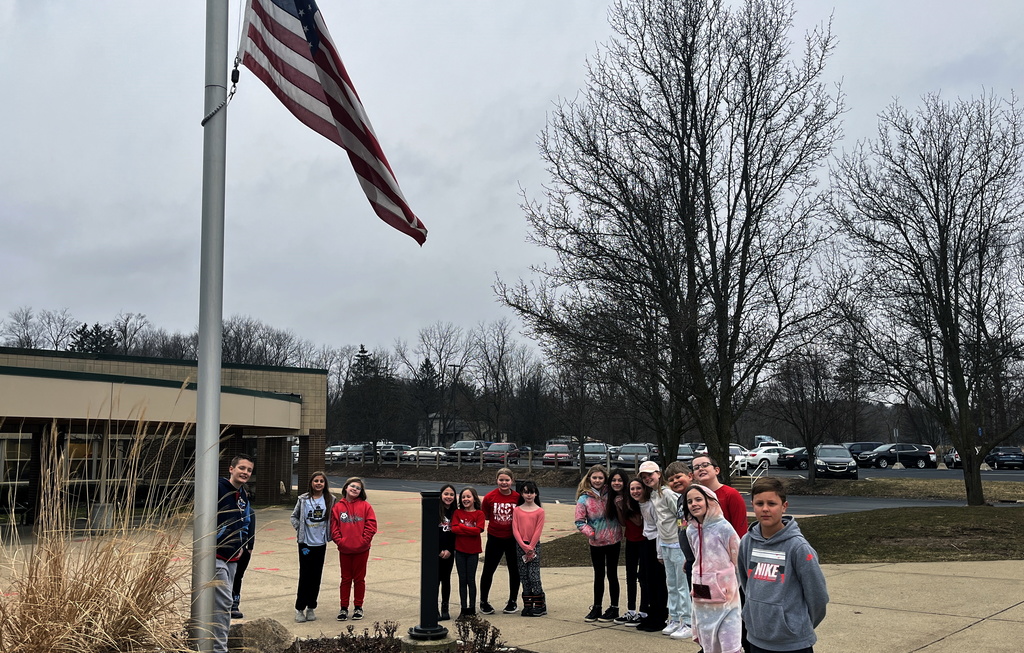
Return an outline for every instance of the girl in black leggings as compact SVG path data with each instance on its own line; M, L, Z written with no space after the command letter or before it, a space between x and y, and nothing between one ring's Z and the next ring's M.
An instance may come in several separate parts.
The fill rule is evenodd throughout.
M439 522L438 526L439 546L439 581L441 605L438 615L438 621L450 620L449 604L451 592L451 575L455 562L455 535L451 529L451 523L456 507L456 490L452 484L444 484L441 489Z

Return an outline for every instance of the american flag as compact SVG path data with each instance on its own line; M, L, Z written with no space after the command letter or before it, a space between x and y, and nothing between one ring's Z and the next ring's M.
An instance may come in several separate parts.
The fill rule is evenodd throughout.
M314 0L249 0L246 16L246 32L239 49L242 63L256 75L302 123L344 148L348 154L361 186L377 215L388 224L424 244L427 232L426 227L413 213L401 191Z

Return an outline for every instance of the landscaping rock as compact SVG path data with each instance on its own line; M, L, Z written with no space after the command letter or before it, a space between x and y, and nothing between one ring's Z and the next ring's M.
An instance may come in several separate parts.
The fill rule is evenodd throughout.
M284 625L272 618L261 618L230 625L228 646L231 653L300 653L299 644Z

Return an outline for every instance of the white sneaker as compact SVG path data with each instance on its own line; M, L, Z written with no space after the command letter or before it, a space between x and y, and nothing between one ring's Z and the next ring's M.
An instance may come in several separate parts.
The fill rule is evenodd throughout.
M670 635L680 628L681 623L677 620L670 620L662 631L663 635Z
M304 611L300 610L295 610L295 622L300 623L306 622L307 620L306 616Z
M307 608L305 614L306 621L316 621L317 619L315 612L315 610L311 608Z
M684 624L682 624L675 632L671 633L670 637L678 639L691 639L693 635L691 626Z

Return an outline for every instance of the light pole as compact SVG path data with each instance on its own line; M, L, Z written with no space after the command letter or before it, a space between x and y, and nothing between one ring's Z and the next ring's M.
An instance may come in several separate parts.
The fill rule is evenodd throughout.
M451 418L449 422L449 427L451 427L455 419L456 414L455 391L455 383L463 366L458 364L449 364L448 367L452 369L451 382L450 381L451 389Z

